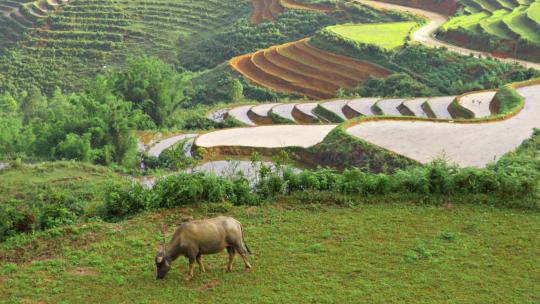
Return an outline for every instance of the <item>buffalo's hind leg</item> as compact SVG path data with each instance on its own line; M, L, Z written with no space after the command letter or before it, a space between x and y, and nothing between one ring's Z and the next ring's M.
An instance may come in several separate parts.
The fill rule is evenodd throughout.
M236 248L235 248L242 258L245 265L245 267L246 271L250 271L252 267L247 258L248 250L244 244L242 243L238 243L240 244L237 244Z
M206 270L202 261L202 257L200 253L198 256L197 254L196 260L199 266L200 272L205 274Z
M228 254L228 263L226 269L227 273L228 272L232 271L232 268L234 259L236 252L234 248L235 247L229 246L227 247L226 247Z

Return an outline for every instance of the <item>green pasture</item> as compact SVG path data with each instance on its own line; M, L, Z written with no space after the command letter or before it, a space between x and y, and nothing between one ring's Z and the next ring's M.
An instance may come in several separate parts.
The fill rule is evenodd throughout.
M397 23L374 24L351 24L331 26L327 28L337 34L348 39L368 44L374 44L386 49L393 49L402 46L405 42L411 31L417 24L414 22L395 22Z
M291 198L289 202L257 207L179 209L147 213L117 224L93 223L51 232L39 236L19 238L0 245L0 303L169 303L173 302L208 303L218 302L241 303L538 303L540 292L539 280L540 214L536 212L500 209L483 206L455 205L450 202L438 207L407 204L393 204L390 200L368 205L356 200L354 207L337 207L321 205ZM167 240L173 232L173 227L187 216L202 217L213 216L215 211L234 216L245 225L247 242L253 253L250 258L254 268L251 273L244 273L241 261L237 259L232 273L225 273L226 253L203 257L208 272L202 276L197 271L193 281L186 281L187 262L183 257L175 262L169 275L164 280L156 281L153 258L161 243L160 226L168 224Z

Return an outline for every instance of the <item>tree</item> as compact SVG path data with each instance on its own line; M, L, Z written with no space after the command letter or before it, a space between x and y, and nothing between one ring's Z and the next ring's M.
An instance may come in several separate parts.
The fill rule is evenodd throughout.
M112 76L112 81L113 91L117 96L134 104L137 109L141 109L152 118L156 125L161 126L166 125L168 118L174 111L185 99L185 95L186 91L191 89L191 83L187 74L178 73L168 64L155 57L144 56L136 59L132 58L128 59L126 68L120 71L114 72Z

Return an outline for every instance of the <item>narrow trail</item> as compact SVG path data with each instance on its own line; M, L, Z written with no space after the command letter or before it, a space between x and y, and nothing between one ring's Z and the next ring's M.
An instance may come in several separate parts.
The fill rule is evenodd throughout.
M412 40L423 44L430 47L445 47L455 52L465 55L473 54L477 56L479 55L486 56L494 56L487 52L478 51L454 45L437 39L434 35L438 28L448 21L448 17L441 14L416 8L383 2L368 0L353 0L359 3L380 9L396 10L399 11L406 12L424 17L429 20L427 24L423 26L413 33ZM534 68L540 70L540 63L533 62L512 58L496 58L499 60L508 63L516 63L527 68Z

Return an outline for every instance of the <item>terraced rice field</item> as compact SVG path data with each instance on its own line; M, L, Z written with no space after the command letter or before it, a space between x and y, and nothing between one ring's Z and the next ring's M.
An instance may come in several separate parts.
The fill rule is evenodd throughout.
M469 110L474 113L475 117L479 118L486 117L491 115L490 104L492 100L496 93L496 91L487 91L478 93L468 94L460 98L459 102L461 106Z
M321 102L321 105L337 114L340 110L346 118L350 118L362 115L375 115L374 109L378 108L394 116L404 115L445 119L440 121L402 120L385 120L365 121L346 129L349 134L379 146L423 163L427 163L438 157L443 157L461 166L472 166L483 167L519 146L523 141L531 136L533 129L540 127L540 83L516 89L525 98L525 107L513 117L501 121L468 123L453 120L448 108L455 97L416 98L407 100L367 98ZM213 132L200 136L196 141L197 145L203 147L248 147L271 148L296 146L308 147L319 143L335 125L277 125L251 128L243 128ZM460 97L459 103L479 117L489 116L489 104L496 92L490 91L471 93ZM284 104L290 112L299 111L315 116L314 109L317 103Z
M350 88L355 86L371 77L388 77L392 72L374 64L327 52L316 48L310 45L307 39L273 47L253 53L233 58L230 62L231 66L255 84L280 92L302 95L317 99L327 99L334 96L339 88Z
M250 119L257 124L271 124L273 120L269 117L269 113L272 108L280 104L278 103L271 103L269 104L264 104L256 106L254 106L249 110L247 114Z
M148 155L151 156L157 157L165 150L169 148L182 141L183 140L196 138L197 134L180 134L178 135L172 136L164 139L158 142L151 147L148 151Z
M318 103L302 103L300 104L296 104L291 114L295 119L297 122L304 123L311 123L319 121L319 119L313 112L313 110L317 107Z
M403 116L440 119L444 120L461 119L458 112L454 118L449 109L452 102L456 100L463 109L471 112L475 118L482 118L492 115L489 108L496 91L481 91L462 95L458 99L454 96L411 98L407 99L401 98L368 98L342 99L318 102L298 103L271 103L256 105L244 105L225 110L225 114L220 110L210 113L209 117L222 115L232 117L249 126L288 123L311 124L336 120L329 118L326 114L316 110L318 106L338 117L343 121L362 116ZM270 113L275 114L279 119L274 119Z
M427 100L427 98L415 98L413 99L405 100L403 103L403 107L407 109L411 115L424 118L428 117L427 113L423 110L422 106Z
M385 100L381 100L376 103L376 108L380 110L381 111L380 115L395 116L401 116L403 115L400 110L401 105L402 105L405 100L406 99L383 99Z
M343 37L351 40L368 44L374 44L386 49L393 49L402 46L405 42L411 31L416 24L415 22L399 22L395 23L373 24L351 24L330 26L327 29Z
M293 110L296 105L297 104L291 103L287 104L282 104L272 107L271 112L281 118L291 122L291 123L295 123L295 119L293 115Z
M373 116L378 114L373 112L373 107L378 100L379 102L379 98L362 98L360 99L355 99L348 102L343 111L349 119L360 116Z
M418 42L430 47L444 47L450 50L464 55L487 56L493 56L488 52L475 50L465 47L458 46L454 44L439 40L436 36L440 28L444 29L444 25L448 22L448 16L455 12L455 2L449 1L440 2L420 1L390 0L386 0L387 2L368 0L354 0L356 2L376 8L386 10L394 10L418 15L426 18L429 22L412 33L411 41ZM522 67L540 69L540 63L517 59L514 55L507 58L499 58L500 61L520 64ZM521 4L528 5L534 1L526 0ZM468 13L477 13L483 11L479 9ZM464 4L474 0L463 0ZM515 37L514 41L518 40ZM536 0L535 3L540 0Z
M528 41L533 44L540 45L540 0L517 1L509 0L467 0L462 2L465 6L465 10L468 14L455 17L443 26L443 30L450 30L462 28L475 33L483 33L492 35L502 39L511 40L523 39Z
M518 89L518 93L525 98L525 107L519 114L507 120L491 123L466 124L417 121L382 121L361 123L348 129L348 133L359 138L423 163L427 163L437 157L443 157L462 166L473 166L482 167L496 160L506 153L511 151L532 135L533 129L540 127L540 84Z
M91 0L80 1L42 0L33 2L25 0L0 0L0 43L18 42L17 52L20 62L0 62L3 72L15 74L19 82L33 82L39 80L43 87L55 87L58 78L63 78L68 87L72 80L93 75L112 65L122 62L126 56L142 54L164 56L170 56L178 50L177 42L195 39L218 28L233 22L240 16L249 14L249 5L241 0L209 0L204 2L192 0ZM35 67L40 67L48 77L37 79Z
M255 124L249 117L248 113L253 106L254 105L246 105L242 106L236 107L228 111L228 116L240 122L250 126L255 125Z
M330 12L338 9L334 6L321 5L313 4L306 4L292 0L251 0L253 7L253 12L250 20L252 24L258 24L264 21L269 21L274 20L280 15L287 9L294 9L315 11L322 12Z
M11 44L21 38L25 32L26 32L42 25L44 21L48 16L71 2L70 0L40 0L36 1L20 0L0 1L0 47Z
M455 98L455 96L448 96L444 97L438 97L430 99L428 101L424 106L424 110L429 117L445 119L451 119L453 118L448 109L450 105Z
M262 126L250 128L239 128L216 131L201 135L195 141L195 146L200 147L207 148L223 146L248 147L282 148L287 147L302 147L306 148L321 142L324 138L336 125L275 125L273 126Z
M332 100L334 101L325 102L320 104L320 106L340 117L341 119L346 120L347 120L347 118L343 111L343 107L350 101L346 100Z

